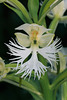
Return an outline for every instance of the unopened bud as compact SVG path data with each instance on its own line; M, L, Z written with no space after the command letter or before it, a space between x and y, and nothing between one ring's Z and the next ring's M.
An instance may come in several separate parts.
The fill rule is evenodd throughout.
M5 64L2 58L0 56L0 75L4 72L5 68Z

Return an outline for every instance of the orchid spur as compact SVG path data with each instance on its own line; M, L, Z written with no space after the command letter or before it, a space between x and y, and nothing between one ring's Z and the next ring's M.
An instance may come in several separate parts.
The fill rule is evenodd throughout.
M17 44L14 40L14 42L10 41L9 44L6 44L8 47L10 51L10 53L8 54L15 56L15 58L11 59L13 64L14 62L17 63L17 67L15 69L17 70L18 68L18 72L15 74L19 74L22 73L21 79L22 78L24 78L25 79L28 75L30 79L32 72L33 70L34 72L34 79L37 76L39 80L42 74L44 75L45 71L47 71L48 66L43 65L41 61L39 61L38 57L38 53L46 59L47 59L47 60L50 64L52 68L52 63L55 62L57 62L57 55L56 55L61 48L61 42L59 42L59 39L56 39L53 43L54 34L49 33L47 32L51 29L47 29L43 26L41 26L37 24L26 24L28 23L24 24L16 28L16 30L23 30L28 34L24 34L19 32L15 33L16 37ZM25 59L31 54L31 57L25 62L24 63Z

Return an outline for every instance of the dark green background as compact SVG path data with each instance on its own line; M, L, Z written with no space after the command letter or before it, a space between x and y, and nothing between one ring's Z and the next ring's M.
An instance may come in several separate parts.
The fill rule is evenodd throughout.
M14 34L15 32L15 28L22 24L23 24L23 23L19 17L12 11L2 4L0 4L0 55L5 61L6 62L9 60L7 59L11 57L8 55L7 55L6 51L7 53L8 49L5 45L4 43L9 43L9 39L10 41L12 37L15 38ZM0 100L33 100L32 96L26 91L17 87L14 86L7 83L1 82L0 85ZM59 24L56 31L56 35L61 38L63 46L66 47L67 45L67 24ZM27 9L27 0L20 0L25 6ZM49 26L49 23L52 21L46 17L47 22L47 26Z
M15 38L14 34L15 32L15 28L22 24L23 24L23 23L19 17L12 11L2 4L0 4L0 55L5 61L6 63L9 57L10 58L9 54L8 56L6 52L8 51L8 49L5 45L4 43L9 43L9 41L11 38ZM12 85L4 82L1 82L0 85L0 100L33 100L32 96L26 91L25 90ZM26 7L27 4L27 0L21 0Z

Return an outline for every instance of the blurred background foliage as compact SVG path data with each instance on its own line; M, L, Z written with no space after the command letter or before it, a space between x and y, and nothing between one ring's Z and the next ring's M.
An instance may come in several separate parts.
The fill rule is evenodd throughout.
M5 60L6 64L8 62L8 58L11 58L9 57L11 56L7 55L8 49L5 45L4 43L9 43L9 40L11 40L11 38L15 38L14 34L15 32L15 28L22 24L23 24L23 23L19 17L12 11L5 6L4 4L0 4L0 57L1 57ZM1 82L0 85L0 100L23 100L21 99L28 100L33 100L32 96L26 91L20 88L19 88L7 83ZM55 33L57 37L58 36L60 38L61 38L63 46L66 47L67 47L67 25L66 23L62 24L64 23L59 23L59 24ZM28 0L18 0L21 1L23 3L26 8L27 8L27 4ZM48 27L51 21L47 16L46 18L47 23L47 27ZM65 12L65 15L67 15L67 12Z

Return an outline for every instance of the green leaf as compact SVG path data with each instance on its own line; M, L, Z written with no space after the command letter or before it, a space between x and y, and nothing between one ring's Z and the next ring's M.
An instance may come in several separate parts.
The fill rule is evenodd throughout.
M41 21L40 25L42 25L46 27L46 19L45 18Z
M28 12L24 6L20 1L16 0L8 0L15 5L22 13L26 19L28 23L32 23L32 21L30 17Z
M12 75L5 78L8 78L6 79L1 80L4 81L19 87L24 89L28 91L35 99L35 100L44 100L42 94L34 87L37 87L33 85L34 84L28 83L30 82L25 80L21 81L21 86L19 86L18 82L19 84L19 78L13 75L12 77ZM34 82L35 84L35 81ZM32 83L33 83L33 82L32 81ZM38 84L37 86L38 87ZM37 98L38 98L39 99L37 99Z
M5 3L4 3L7 7L14 11L21 19L23 22L27 22L27 19L25 18L23 14L20 10L10 6Z
M49 0L44 0L44 1L40 9L39 15L39 19L40 18L43 10L45 6Z
M37 15L39 7L39 0L28 0L28 7L30 14L34 21L35 22L39 21L38 20L38 16Z
M44 1L42 6L40 10L39 16L41 17L44 13L46 13L48 9L49 9L51 5L55 0L49 0L47 1L48 0Z
M63 0L59 0L54 4L52 3L56 0L49 0L43 9L43 10L40 15L42 16L39 18L38 24L42 24L41 23L45 17L49 12L50 11L58 4ZM53 4L53 5L52 6L52 4Z
M42 94L38 91L34 88L36 87L32 87L34 86L28 83L30 81L22 83L21 82L21 86L19 86L18 81L19 83L19 78L17 77L12 76L14 77L9 79L5 79L1 80L4 81L14 85L24 89L28 91L35 99L35 100L44 100ZM26 84L28 86L23 86ZM24 79L24 81L25 81L25 80ZM23 82L23 81L22 80L22 82ZM39 99L37 99L37 98L38 98Z
M14 76L14 72L13 74L8 74L5 80L4 78L3 81L5 81L9 83L14 84L14 85L19 87L19 84L20 86L20 87L30 92L31 93L38 95L41 97L42 97L42 95L40 91L42 91L38 88L40 87L39 83L38 83L34 80L32 80L32 79L28 81L28 79L24 80L21 78L21 86L19 83L20 81L20 75L18 78L15 74Z
M50 24L49 27L49 29L51 29L49 32L54 34L57 28L59 22L59 18L58 17L54 17L54 18Z
M30 93L33 97L35 100L44 100L44 98L42 97L38 97L40 96L32 93Z

